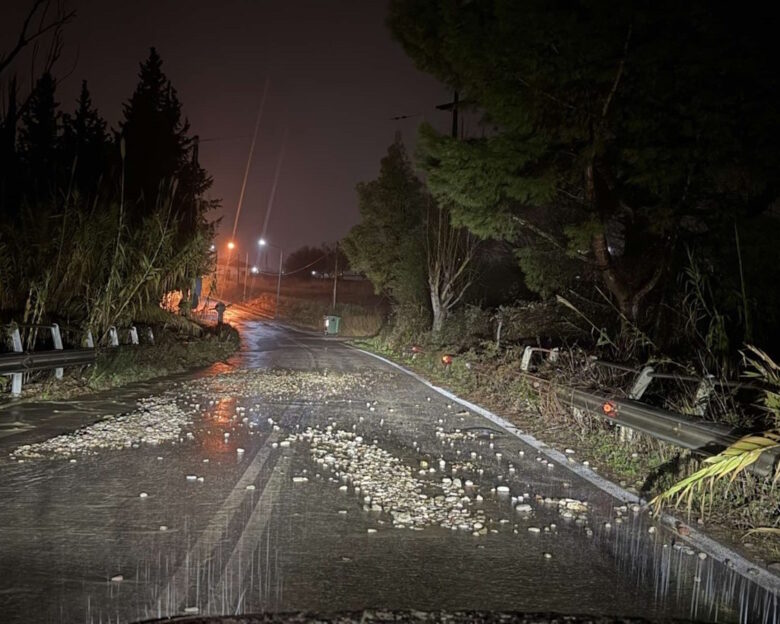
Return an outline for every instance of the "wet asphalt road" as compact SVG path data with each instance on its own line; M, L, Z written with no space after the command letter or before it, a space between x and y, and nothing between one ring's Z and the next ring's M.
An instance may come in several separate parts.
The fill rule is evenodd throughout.
M662 528L652 533L647 515L628 512L618 522L614 499L559 465L548 467L531 447L400 372L337 341L299 333L258 321L237 319L245 346L240 356L195 376L202 378L233 370L276 368L370 374L372 382L332 397L298 396L281 400L274 396L188 386L188 376L132 387L79 401L0 408L0 612L1 622L128 622L179 614L305 610L326 612L372 608L438 610L515 610L643 616L655 622L674 617L711 621L776 622L776 599L714 561L680 549ZM341 490L311 458L306 442L278 446L291 433L329 426L360 434L417 471L421 461L456 463L477 452L474 473L458 475L475 481L471 497L481 494L487 535L433 526L418 530L393 528L387 513L364 510L361 496ZM204 404L178 441L102 452L70 462L66 459L27 460L23 464L6 459L15 448L132 408L137 399L173 391L184 405ZM535 495L588 501L587 522L562 519L556 506L539 504ZM530 493L534 512L529 518L516 513L510 498L491 491L498 485L508 485L512 495ZM442 443L436 427L445 431L472 430L477 438ZM235 417L243 405L252 426ZM440 471L419 478L440 482ZM186 480L186 475L203 476L203 482Z

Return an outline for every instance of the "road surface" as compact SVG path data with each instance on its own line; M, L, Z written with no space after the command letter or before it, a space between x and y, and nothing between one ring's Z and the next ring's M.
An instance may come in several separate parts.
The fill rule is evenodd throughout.
M244 343L242 354L205 372L135 386L77 401L0 408L0 620L7 622L130 622L171 615L301 610L327 612L373 608L439 610L542 611L640 616L655 620L677 617L709 621L776 622L776 598L718 563L681 544L643 514L624 509L610 496L489 422L393 368L338 341L299 333L258 320L238 319ZM105 417L124 413L131 417L110 420L103 429L79 429ZM96 448L96 444L121 445L124 426L135 442L124 448ZM139 434L131 428L140 422L147 427Z

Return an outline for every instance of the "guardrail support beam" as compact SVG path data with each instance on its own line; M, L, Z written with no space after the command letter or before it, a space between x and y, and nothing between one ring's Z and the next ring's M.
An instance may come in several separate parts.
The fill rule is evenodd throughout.
M12 396L17 397L21 396L22 389L23 373L12 373L12 385L11 392ZM13 326L10 331L13 351L19 353L23 351L20 333L18 327Z
M119 345L118 333L115 326L109 326L109 342L110 346L114 347L118 347Z
M53 346L55 350L63 350L63 346L60 329L58 323L52 323L51 328L51 332L52 336ZM55 379L62 379L64 375L64 369L60 367L55 369Z
M653 378L652 374L654 371L653 367L649 366L644 366L641 370L636 379L629 394L629 398L635 400L640 400L643 395L649 386Z
M521 360L521 370L526 372L529 370L531 358L532 357L533 349L531 346L525 346Z

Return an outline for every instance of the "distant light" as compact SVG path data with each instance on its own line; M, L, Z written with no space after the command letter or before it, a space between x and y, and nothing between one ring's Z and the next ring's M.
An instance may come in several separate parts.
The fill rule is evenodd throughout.
M314 270L312 270L311 273L312 276L316 276L317 272Z
M210 246L210 251L212 251L212 252L216 250L216 246L213 242Z
M232 250L235 248L235 244L233 241L229 241L227 244L228 249Z
M253 266L251 267L251 271L254 275L255 274L259 273L259 270L257 266Z
M267 243L265 239L264 238L260 238L258 241L258 245L261 246L265 246Z

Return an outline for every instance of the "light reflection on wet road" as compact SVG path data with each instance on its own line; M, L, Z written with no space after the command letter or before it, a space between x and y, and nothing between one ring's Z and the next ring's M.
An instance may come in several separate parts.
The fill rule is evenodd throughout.
M192 421L175 444L148 445L68 459L0 460L0 619L4 622L116 622L187 613L225 613L290 610L328 611L370 608L518 610L633 615L659 620L675 617L714 621L777 622L776 598L717 563L682 550L663 529L650 534L648 517L627 512L618 523L614 500L560 466L549 469L532 449L510 435L480 436L446 444L436 434L437 425L447 432L495 426L475 414L463 413L419 383L342 344L253 321L242 322L244 351L230 362L195 376L202 379L230 370L277 368L367 375L371 381L331 397L255 395L195 382L186 376L135 386L85 400L0 410L5 436L0 441L0 456L5 457L21 444L38 441L91 422L100 415L132 410L137 398L173 392L181 406L192 413ZM364 510L361 496L341 491L329 472L312 461L307 443L280 445L290 433L330 426L362 436L418 471L420 461L457 463L477 452L479 470L458 476L475 481L469 507L482 509L487 519L485 536L436 526L418 530L394 528L387 513ZM587 521L561 517L557 505L542 505L534 496L587 500ZM518 515L509 497L490 491L502 483L515 495L530 493L533 515ZM419 477L439 484L443 474L438 472Z

